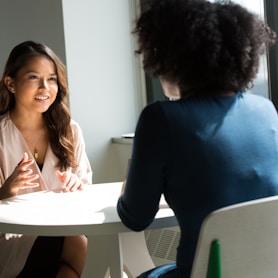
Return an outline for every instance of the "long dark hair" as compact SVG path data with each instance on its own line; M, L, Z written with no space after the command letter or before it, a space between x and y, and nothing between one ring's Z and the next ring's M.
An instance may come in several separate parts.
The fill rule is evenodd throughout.
M15 105L15 99L14 94L9 91L4 82L5 77L8 76L12 78L15 78L19 70L25 66L32 57L43 56L53 62L55 66L57 75L58 91L57 96L54 102L47 111L42 114L48 131L50 143L53 153L58 157L59 161L57 166L62 171L70 167L74 167L78 166L75 162L74 157L73 137L72 130L70 125L71 119L68 103L68 96L69 92L67 82L66 68L62 62L58 57L50 48L43 44L32 41L26 41L14 47L11 52L6 63L2 77L0 81L0 115L12 110Z

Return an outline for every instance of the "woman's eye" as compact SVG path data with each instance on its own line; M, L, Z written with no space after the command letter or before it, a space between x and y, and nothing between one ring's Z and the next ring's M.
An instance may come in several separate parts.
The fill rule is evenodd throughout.
M34 79L38 79L38 77L34 75L30 75L32 76L29 76L29 79L33 80Z
M57 79L56 77L51 77L50 76L49 81L55 81L56 83Z

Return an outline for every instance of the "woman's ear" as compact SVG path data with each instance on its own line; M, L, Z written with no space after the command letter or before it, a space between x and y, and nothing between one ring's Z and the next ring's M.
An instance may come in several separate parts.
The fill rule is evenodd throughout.
M15 93L15 86L14 81L10 76L6 76L5 78L4 76L4 82L7 88L11 93Z

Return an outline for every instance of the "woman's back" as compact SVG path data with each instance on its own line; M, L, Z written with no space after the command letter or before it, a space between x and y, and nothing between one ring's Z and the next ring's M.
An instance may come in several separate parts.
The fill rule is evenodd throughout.
M131 185L122 202L124 207L130 207L133 193L137 194L135 199L144 201L144 207L134 208L135 218L125 218L122 207L122 217L128 226L135 228L147 226L157 208L156 200L164 193L166 200L175 212L181 229L181 241L178 250L177 265L186 272L190 273L200 226L205 216L210 212L218 208L239 202L278 194L278 172L276 168L278 164L278 118L274 107L271 102L261 97L240 93L233 96L199 97L193 97L173 102L158 102L150 105L142 113L138 123L134 144L133 154L136 158L129 171L128 180Z
M149 105L143 111L137 124L130 167L123 193L118 202L118 211L123 223L133 230L142 230L150 224L157 212L160 197L162 193L175 212L181 228L181 239L177 257L177 268L171 269L167 268L150 270L152 276L159 271L161 277L189 277L200 226L205 216L215 209L239 202L278 194L278 176L276 168L278 164L278 117L275 109L269 100L246 93L252 86L258 71L260 56L275 43L276 35L263 20L243 7L230 1L213 2L201 0L154 0L146 2L136 23L134 33L137 37L138 46L137 53L142 54L144 71L160 80L165 96L170 98L178 96L181 100L174 102L160 102ZM146 271L139 278L149 277Z
M278 194L278 119L276 111L271 103L263 98L247 94L238 94L230 97L220 97L194 98L187 100L182 100L174 104L175 108L171 108L171 103L162 105L162 108L165 112L169 130L169 145L171 149L165 168L168 169L165 186L165 197L177 215L182 233L182 239L178 254L177 263L184 267L186 262L191 264L201 223L206 215L217 208L244 201Z

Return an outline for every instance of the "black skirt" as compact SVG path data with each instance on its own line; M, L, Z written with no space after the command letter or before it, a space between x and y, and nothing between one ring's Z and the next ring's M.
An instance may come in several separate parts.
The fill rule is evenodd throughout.
M61 257L64 241L64 237L43 237L41 236L36 239L28 257L25 265L23 269L17 277L18 278L55 278L61 261Z

